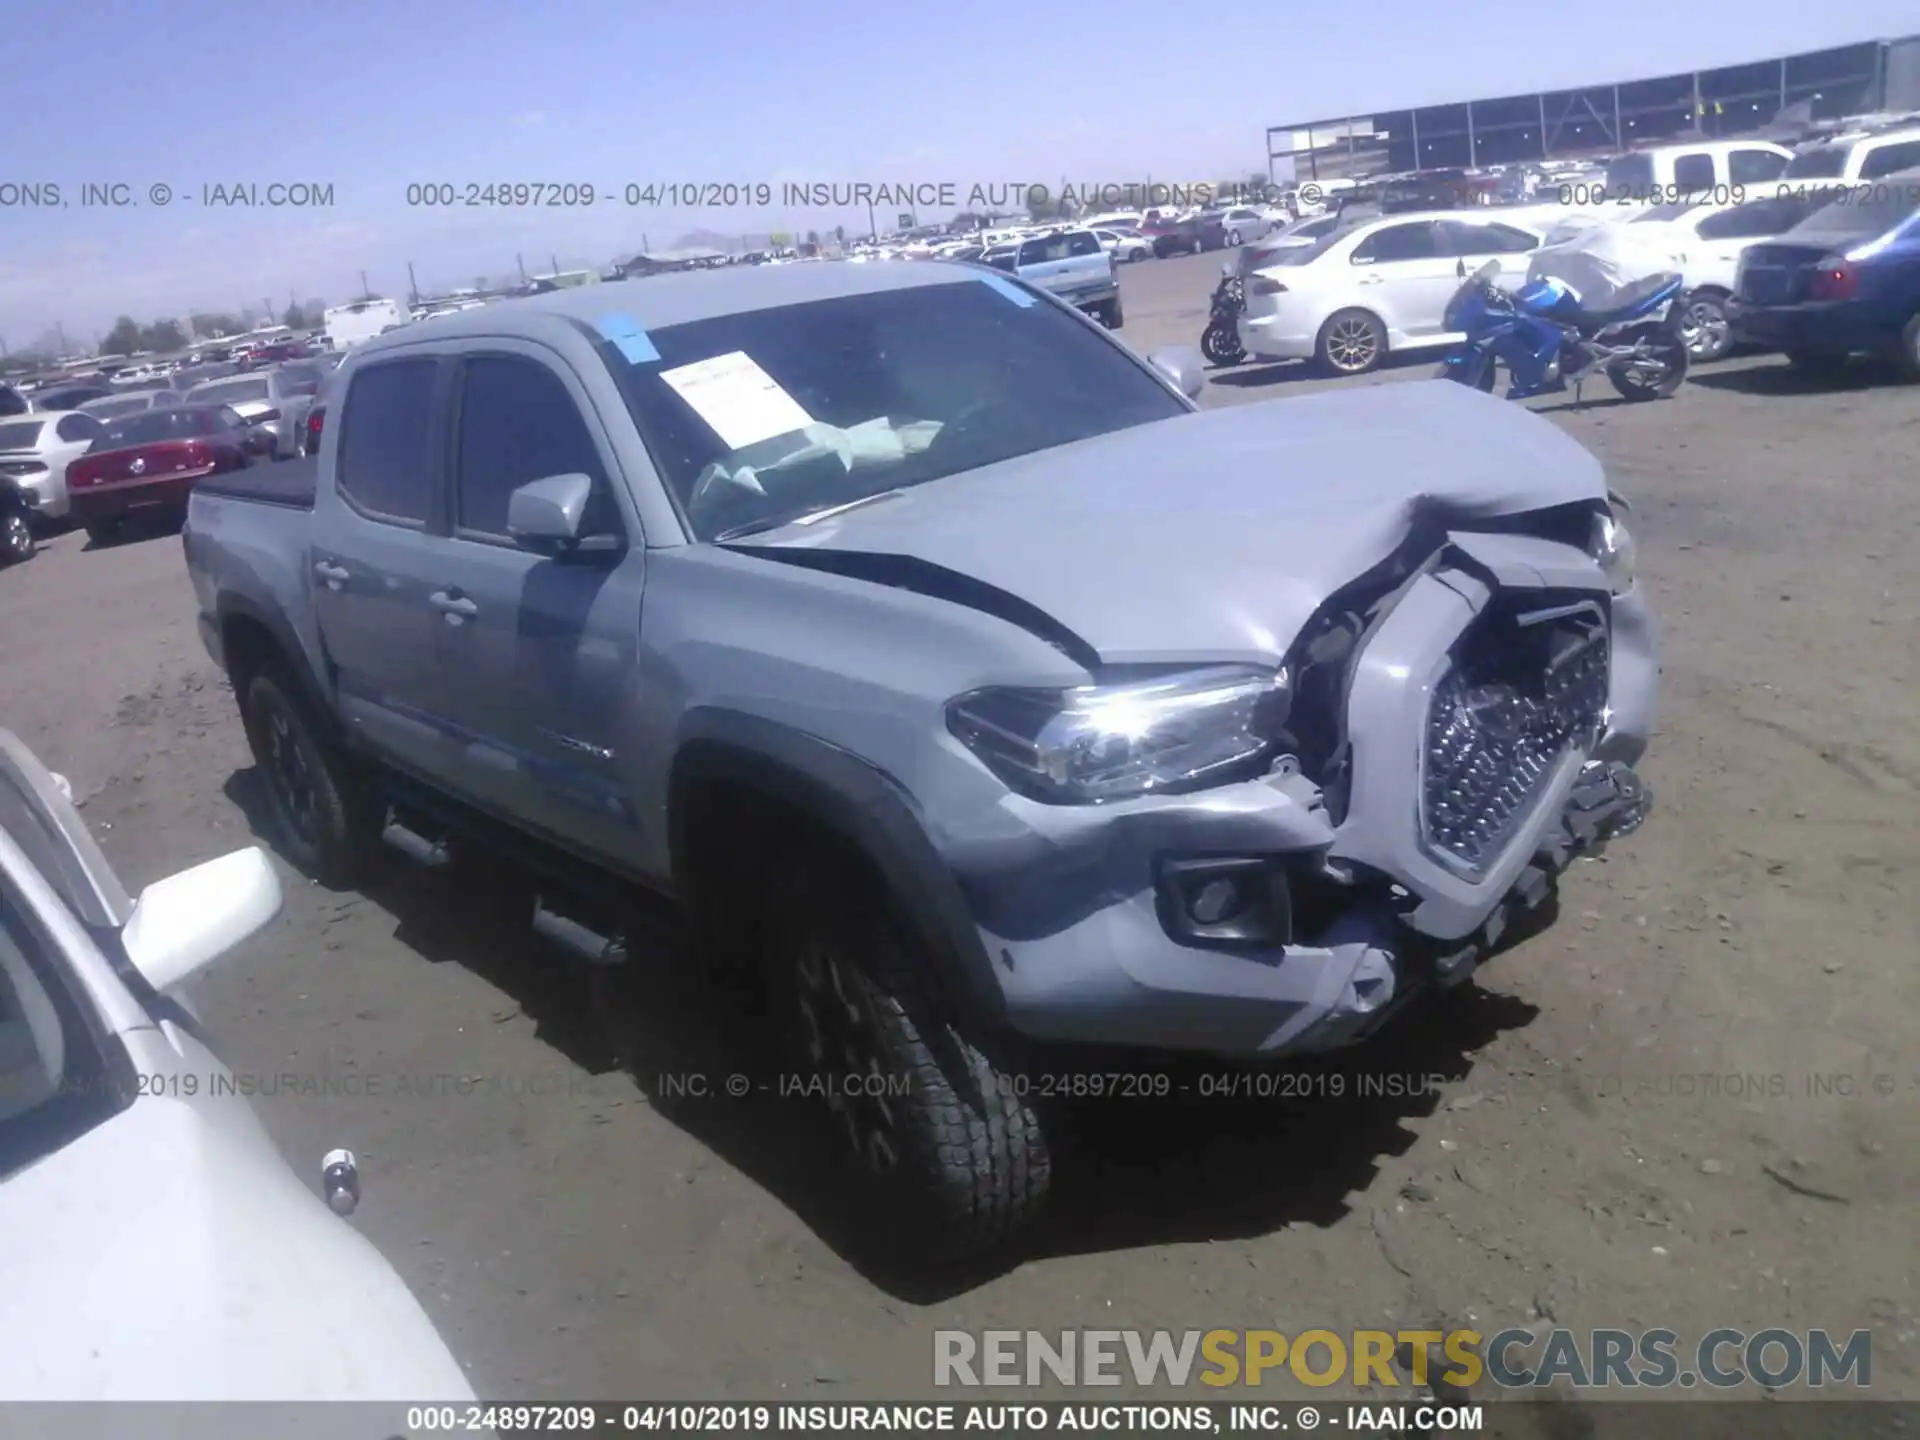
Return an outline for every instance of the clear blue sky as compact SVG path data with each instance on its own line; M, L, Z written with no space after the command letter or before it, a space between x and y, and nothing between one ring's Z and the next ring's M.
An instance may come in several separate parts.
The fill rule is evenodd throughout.
M1095 0L1017 5L812 0L636 4L629 0L406 0L279 5L253 0L7 0L6 183L57 182L65 208L0 208L0 338L19 348L59 321L82 342L127 312L139 319L358 291L363 269L376 293L404 294L410 259L425 290L528 269L595 263L702 228L732 232L865 226L865 213L680 209L419 210L405 205L409 182L582 181L599 186L804 180L938 182L1208 180L1264 169L1267 124L1670 73L1920 30L1914 0L1625 0L1527 5L1526 0L1356 0L1321 5ZM327 210L210 209L193 198L206 183L331 183L335 203ZM84 182L175 190L167 207L82 208Z

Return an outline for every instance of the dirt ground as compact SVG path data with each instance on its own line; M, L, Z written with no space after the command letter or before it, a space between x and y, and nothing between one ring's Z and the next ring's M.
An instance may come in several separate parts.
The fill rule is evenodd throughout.
M1689 1340L1715 1327L1873 1330L1875 1393L1920 1398L1920 1040L1920 839L1920 539L1914 520L1920 389L1871 372L1840 382L1799 382L1772 356L1703 370L1673 402L1629 408L1600 386L1580 412L1557 402L1544 412L1597 452L1626 496L1666 635L1662 722L1644 770L1658 801L1645 830L1567 877L1560 924L1334 1070L1351 1087L1343 1097L1115 1104L1069 1116L1057 1211L1031 1257L937 1291L864 1273L847 1255L796 1099L649 1101L631 1071L701 1069L718 1092L740 1039L704 1009L666 993L665 967L644 959L612 1009L450 878L392 866L365 895L337 896L292 881L285 918L201 985L198 1003L235 1070L261 1081L266 1122L303 1174L334 1144L357 1150L367 1179L360 1223L422 1297L483 1393L515 1398L903 1398L931 1393L934 1328L1440 1326L1667 1326ZM0 719L72 780L86 815L132 886L249 842L255 783L230 694L200 649L177 537L92 551L73 533L0 580ZM1137 346L1197 342L1218 256L1130 267L1125 338ZM1327 384L1280 365L1214 374L1206 404L1261 403ZM1425 383L1432 356L1354 384ZM1360 1076L1387 1077L1400 1096L1355 1098ZM1274 484L1340 484L1339 475L1273 476Z

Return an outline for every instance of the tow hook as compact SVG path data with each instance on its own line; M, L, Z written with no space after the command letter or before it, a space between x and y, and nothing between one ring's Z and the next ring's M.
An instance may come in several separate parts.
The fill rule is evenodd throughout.
M330 1209L340 1216L351 1215L357 1207L361 1197L360 1178L355 1157L349 1149L335 1149L324 1156L322 1164L322 1188L324 1197Z
M1652 793L1632 768L1623 763L1591 761L1584 765L1569 797L1564 820L1577 848L1598 850L1608 842L1636 831L1644 823L1652 804Z

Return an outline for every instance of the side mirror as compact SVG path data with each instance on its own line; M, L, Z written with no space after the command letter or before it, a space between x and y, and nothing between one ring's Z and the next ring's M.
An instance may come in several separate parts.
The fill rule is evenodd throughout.
M157 991L166 991L256 933L279 913L284 899L280 881L263 849L250 847L157 881L139 895L121 938L129 960Z
M1204 387L1204 363L1199 351L1187 346L1172 346L1156 349L1149 357L1149 364L1161 374L1189 399L1197 399Z
M580 551L595 551L615 548L617 543L604 536L582 536L582 530L593 491L592 478L582 473L569 473L537 479L516 489L509 498L507 523L509 533L520 547L551 558Z

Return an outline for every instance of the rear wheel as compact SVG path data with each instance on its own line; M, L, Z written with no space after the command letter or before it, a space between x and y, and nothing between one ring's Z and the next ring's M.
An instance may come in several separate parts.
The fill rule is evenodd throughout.
M31 558L36 550L37 544L28 515L21 504L0 498L0 564L15 564Z
M1225 367L1240 364L1247 356L1234 327L1218 321L1209 325L1203 333L1200 347L1205 358L1213 364Z
M1684 338L1678 333L1665 331L1648 343L1649 359L1655 363L1625 362L1608 367L1607 375L1617 392L1628 401L1639 402L1668 398L1678 391L1685 378L1689 360L1689 348Z
M1329 318L1321 328L1316 345L1317 358L1322 368L1336 375L1361 375L1378 367L1387 352L1387 339L1384 326L1377 317L1364 310L1351 309L1338 312Z
M1121 299L1117 297L1102 304L1098 309L1098 316L1107 329L1116 330L1122 328L1124 317Z
M357 877L375 840L376 815L351 758L313 714L286 668L277 661L266 664L248 680L241 706L243 724L254 757L264 780L270 809L286 857L301 870L329 888L345 888Z
M872 1211L874 1234L888 1234L904 1255L950 1262L999 1247L1038 1217L1049 1188L1052 1163L1039 1119L1020 1093L1024 1087L946 1012L927 981L931 964L874 881L845 859L788 855L771 898L769 974L775 984L795 1062L818 1083L860 1169L859 1211Z

